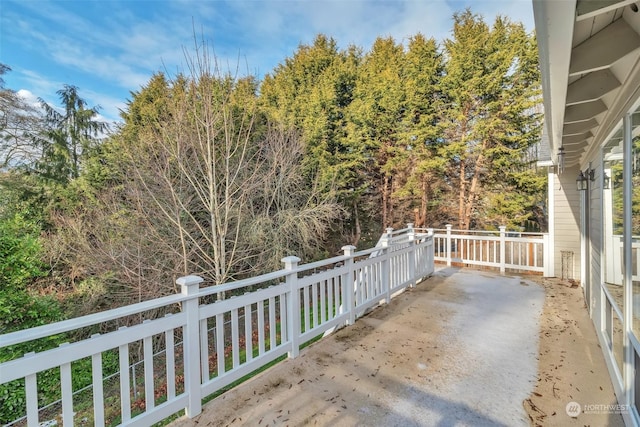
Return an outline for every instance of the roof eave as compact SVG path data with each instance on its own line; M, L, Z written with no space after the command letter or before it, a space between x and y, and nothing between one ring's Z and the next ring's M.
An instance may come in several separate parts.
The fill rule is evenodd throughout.
M556 1L552 2L540 0L533 0L533 6L534 16L539 52L545 115L545 124L549 138L549 145L552 157L555 158L562 143L563 128L571 52L576 10L576 0Z

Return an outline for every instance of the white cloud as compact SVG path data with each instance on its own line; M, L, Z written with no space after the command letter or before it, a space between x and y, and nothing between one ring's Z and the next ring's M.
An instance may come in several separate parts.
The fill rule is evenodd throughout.
M38 97L28 90L24 89L21 89L16 92L18 96L24 100L28 105L35 107L39 107L40 103Z

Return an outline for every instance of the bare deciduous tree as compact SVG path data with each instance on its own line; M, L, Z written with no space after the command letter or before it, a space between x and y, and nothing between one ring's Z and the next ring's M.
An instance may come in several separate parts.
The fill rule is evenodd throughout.
M169 80L159 75L133 99L125 115L125 123L116 135L102 147L115 174L114 183L99 194L93 207L58 217L58 246L74 254L74 264L80 278L99 277L118 299L109 303L120 305L173 292L175 279L180 275L197 274L216 284L279 268L282 256L294 254L311 259L321 252L324 235L331 222L343 213L338 205L320 194L302 173L302 143L297 133L267 122L256 108L255 84L252 79L238 79L218 72L213 59L204 48L188 59L189 73Z

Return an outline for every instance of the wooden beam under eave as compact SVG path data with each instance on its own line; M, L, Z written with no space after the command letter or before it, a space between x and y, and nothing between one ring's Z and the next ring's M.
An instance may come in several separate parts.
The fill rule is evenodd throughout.
M572 152L567 152L565 155L565 160L574 160L578 159L583 155L584 151L584 147Z
M592 132L587 132L582 134L569 136L564 136L562 140L563 146L568 145L575 144L584 141L593 136Z
M640 35L622 18L620 18L574 48L571 54L571 62L569 72L570 76L574 76L610 67L614 63L621 58L634 51L640 48Z
M612 72L608 68L590 73L569 85L567 93L567 105L581 103L599 99L606 94L621 86L620 82Z
M607 105L601 100L572 105L566 107L565 112L564 122L567 123L586 121L607 110Z
M636 2L638 0L579 0L577 3L576 10L577 16L576 20L579 21L591 18L598 15L617 9Z
M598 121L594 118L584 121L566 124L563 127L563 135L572 135L584 133L584 132L594 128L599 125Z

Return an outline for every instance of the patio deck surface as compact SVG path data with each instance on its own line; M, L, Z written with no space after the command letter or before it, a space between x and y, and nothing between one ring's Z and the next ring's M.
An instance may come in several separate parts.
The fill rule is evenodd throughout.
M546 377L539 372L538 359L541 315L545 306L545 289L536 280L481 271L447 268L439 270L430 278L345 328L303 350L298 358L284 361L205 405L201 414L193 419L184 417L174 422L174 426L272 425L463 426L590 425L622 425L620 416L603 415L599 418L569 418L564 409L572 395L564 381L560 381L558 396L544 396L534 391ZM575 385L582 380L592 382L597 374L599 383L598 396L582 403L611 403L615 400L602 357L597 358L597 342L594 331L585 324L579 335L593 336L588 345L596 349L596 357L589 356L590 375L576 376ZM581 386L587 394L589 385Z

